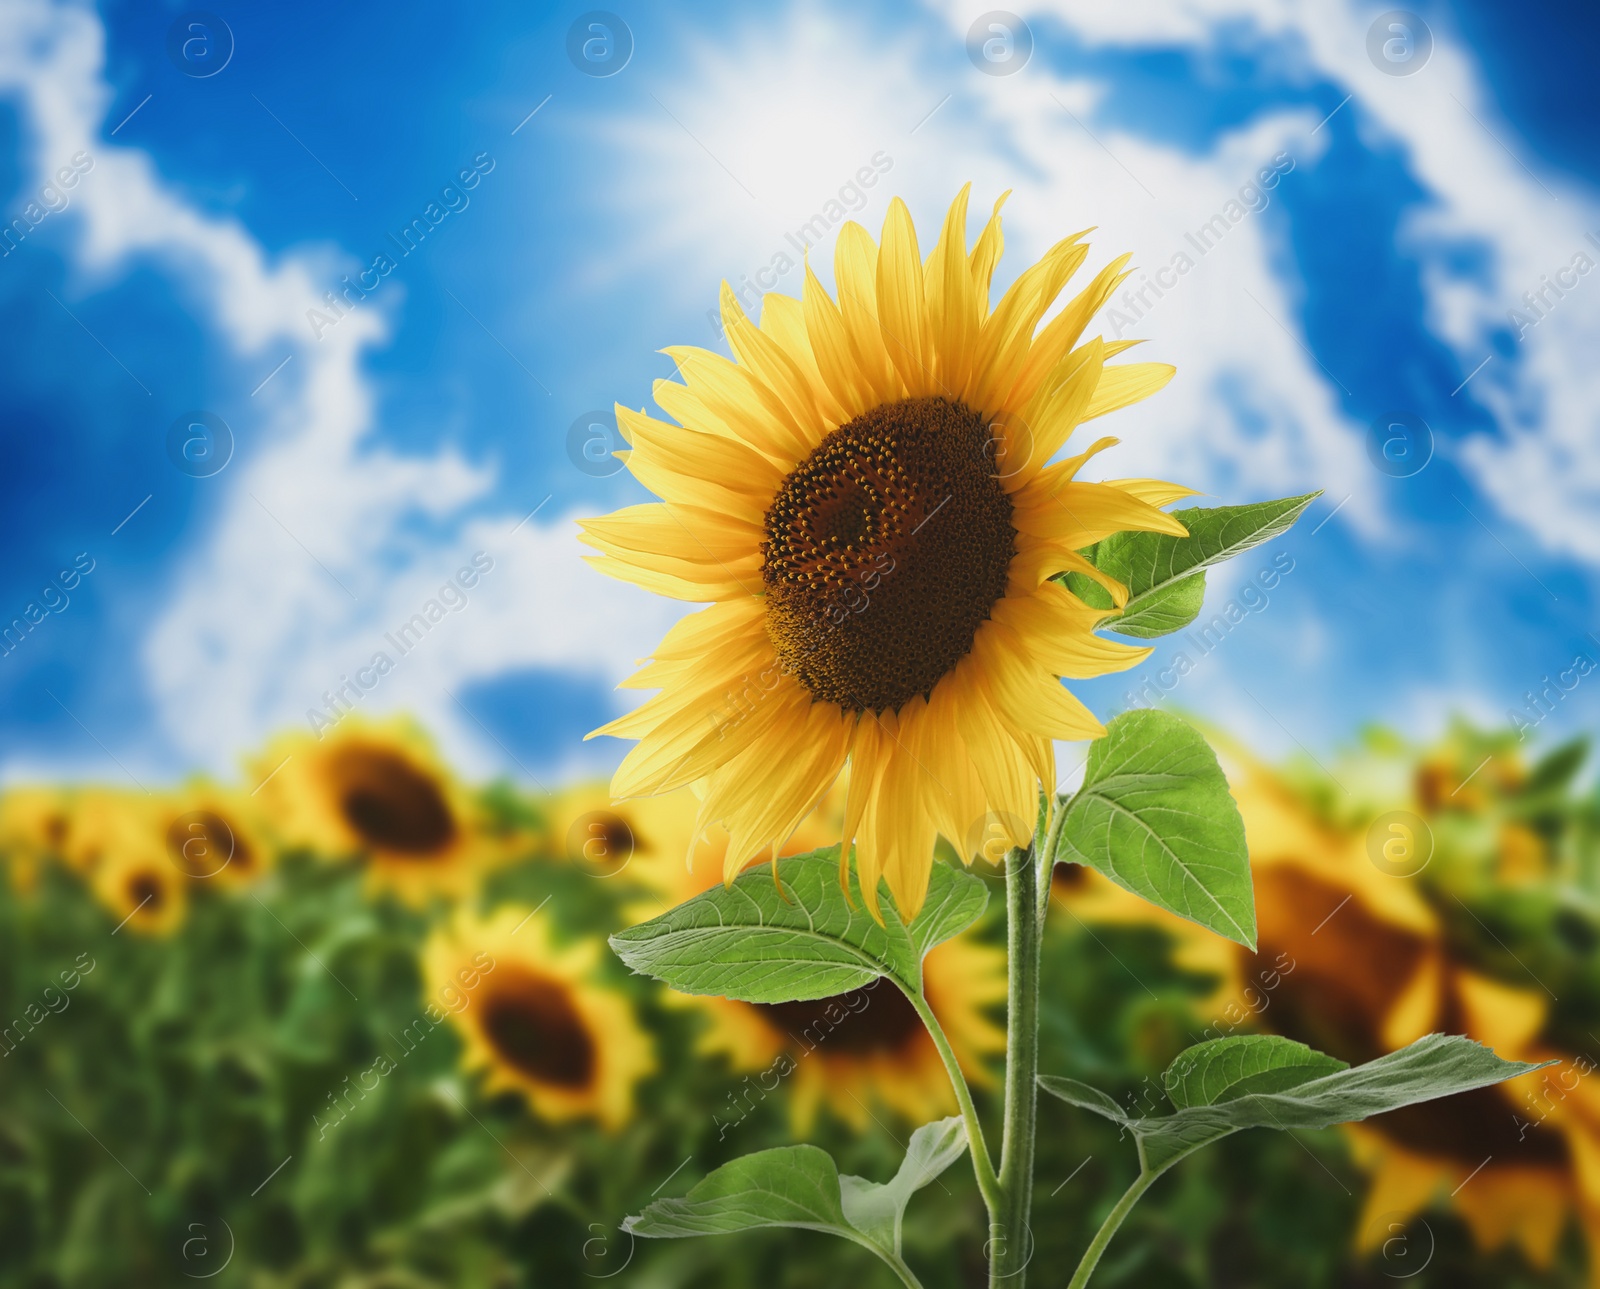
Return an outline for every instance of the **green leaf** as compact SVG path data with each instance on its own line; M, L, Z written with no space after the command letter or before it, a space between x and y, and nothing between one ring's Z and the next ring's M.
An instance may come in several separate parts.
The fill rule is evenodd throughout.
M1170 513L1190 530L1186 537L1144 532L1117 532L1084 552L1097 568L1129 586L1129 599L1118 617L1105 624L1108 629L1139 638L1151 638L1177 631L1198 617L1206 590L1203 570L1285 532L1320 492L1301 496L1240 506L1182 509ZM1093 607L1112 608L1110 597L1099 584L1081 573L1070 573L1065 578L1068 588Z
M1063 1100L1116 1122L1135 1136L1146 1172L1159 1172L1203 1146L1246 1128L1320 1129L1501 1082L1544 1066L1503 1060L1487 1048L1461 1036L1433 1034L1363 1066L1335 1070L1277 1091L1245 1091L1230 1097L1228 1080L1205 1075L1217 1056L1182 1054L1168 1072L1169 1085L1178 1064L1189 1058L1176 1081L1187 1086L1187 1073L1195 1073L1204 1087L1222 1089L1223 1101L1183 1106L1170 1115L1139 1117L1127 1114L1110 1097L1077 1081L1040 1075L1040 1087ZM1270 1052L1262 1048L1251 1059L1262 1069L1310 1072L1309 1058L1320 1056L1306 1048L1302 1054L1276 1045ZM1234 1058L1222 1053L1223 1064ZM1218 1042L1199 1046L1216 1049Z
M903 1214L912 1196L957 1161L967 1147L961 1118L954 1117L925 1125L913 1133L906 1156L893 1180L879 1184L851 1175L840 1176L832 1157L815 1146L803 1145L771 1149L738 1158L714 1170L682 1197L656 1200L623 1223L623 1229L641 1237L666 1238L733 1233L761 1228L786 1227L816 1230L846 1238L874 1252L905 1278L909 1276L900 1257Z
M1056 861L1085 863L1140 897L1250 948L1256 947L1253 896L1243 824L1215 755L1200 734L1184 722L1162 711L1142 710L1121 715L1111 722L1106 735L1091 745L1083 785L1068 805Z
M1107 629L1125 635L1143 639L1153 638L1176 632L1196 620L1202 609L1207 587L1204 570L1141 592L1137 605L1132 602L1114 619L1102 624ZM1180 540L1168 537L1169 541Z
M1534 796L1544 793L1557 793L1567 789L1588 755L1589 745L1587 737L1579 736L1557 747L1544 756L1534 765L1520 790L1523 796Z
M767 1227L795 1227L829 1232L863 1243L865 1238L849 1224L842 1209L839 1177L833 1159L817 1146L799 1145L762 1151L736 1159L712 1171L683 1197L655 1200L640 1214L624 1220L623 1229L639 1236L667 1238L728 1233Z
M956 1116L921 1126L912 1134L907 1153L895 1177L889 1183L876 1183L848 1174L840 1177L843 1212L852 1225L880 1248L898 1257L901 1252L901 1230L904 1212L913 1194L933 1181L965 1153L967 1144L962 1118Z
M1178 1109L1224 1103L1248 1094L1284 1091L1347 1067L1347 1063L1284 1037L1254 1034L1227 1037L1198 1044L1177 1056L1163 1076L1163 1084L1171 1102Z
M718 886L653 919L612 936L609 943L627 965L684 993L718 995L749 1002L765 1003L824 998L847 992L885 975L910 993L921 993L921 960L930 948L967 928L981 915L989 895L980 878L942 863L934 864L925 905L908 929L887 898L882 903L884 922L881 926L865 911L853 867L851 873L853 908L839 886L838 847L778 861L781 894L767 865L741 875L730 887Z

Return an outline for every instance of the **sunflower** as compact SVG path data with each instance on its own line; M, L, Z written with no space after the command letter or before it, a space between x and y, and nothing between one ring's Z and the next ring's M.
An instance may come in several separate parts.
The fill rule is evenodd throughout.
M31 890L36 882L39 865L44 861L61 857L67 841L72 819L70 797L64 789L46 786L21 786L7 789L0 797L0 859L6 864L14 889L20 892Z
M1330 819L1313 792L1242 756L1232 787L1245 823L1255 888L1259 949L1253 954L1131 895L1096 873L1071 865L1056 870L1056 903L1087 921L1159 925L1172 937L1175 963L1219 982L1201 1008L1213 1020L1205 1038L1260 1028L1308 1043L1354 1064L1369 1061L1434 1031L1463 1033L1511 1059L1563 1062L1539 1078L1485 1088L1344 1126L1356 1160L1373 1177L1357 1228L1357 1248L1373 1253L1392 1235L1392 1225L1441 1200L1454 1207L1485 1252L1513 1242L1535 1268L1548 1269L1567 1220L1576 1214L1589 1240L1596 1283L1600 1285L1600 1086L1588 1077L1595 1063L1563 1052L1548 1037L1548 1004L1543 991L1494 980L1454 952L1428 885L1377 868L1366 837L1378 807L1360 819ZM1411 789L1399 800L1420 811L1477 809L1490 799L1450 794L1464 780L1437 751L1411 775L1390 778ZM1470 867L1478 860L1438 849L1434 863ZM1492 782L1514 788L1518 777L1509 769Z
M787 1083L791 1115L798 1134L808 1133L822 1103L858 1132L867 1129L874 1102L880 1102L916 1125L957 1111L949 1079L932 1041L907 999L891 982L881 978L869 986L837 996L808 1001L758 1004L702 995L691 1000L710 1020L698 1044L702 1054L725 1056L736 1072L760 1072L753 1088L748 1077L718 1115L744 1116L757 1100ZM935 947L924 960L924 991L969 1081L985 1087L994 1083L987 1061L1005 1050L1005 1033L989 1012L1006 998L1005 957L1002 950L959 936Z
M714 824L697 834L695 828L700 804L688 789L613 803L605 784L578 784L555 795L548 808L551 853L581 866L598 878L624 873L649 893L629 903L630 920L646 920L718 884L723 878L729 835ZM777 851L780 857L802 854L832 845L838 840L844 802L842 789L835 787L795 829Z
M273 856L263 834L261 817L254 800L244 793L197 779L170 796L159 799L153 807L153 825L163 842L173 866L190 879L233 885L242 885L261 876L270 864Z
M422 732L406 719L372 723L348 716L322 735L292 734L278 738L253 762L254 793L287 846L304 847L330 858L364 856L374 882L419 905L435 894L460 896L476 880L484 862L504 856L506 848L492 831L481 803L454 779Z
M597 982L598 941L588 940L558 947L539 914L504 908L484 920L458 913L453 922L435 932L424 948L423 963L430 1001L440 1000L465 1041L464 1067L484 1073L486 1090L520 1092L538 1116L554 1121L591 1116L613 1132L632 1116L634 1085L657 1068L652 1046L624 995Z
M88 878L91 888L120 926L158 936L169 935L181 925L187 909L189 879L174 866L158 836L148 829L138 833L131 832L107 850Z
M843 849L854 840L863 893L876 916L879 878L885 878L903 916L913 918L924 900L937 832L968 860L997 827L1016 846L1028 842L1040 783L1054 787L1053 740L1098 738L1104 727L1059 681L1131 667L1150 651L1101 639L1092 629L1113 611L1090 608L1054 577L1073 570L1100 582L1119 606L1128 592L1077 552L1116 531L1186 532L1158 507L1192 492L1151 480L1090 483L1075 476L1112 438L1049 465L1078 424L1136 401L1165 385L1173 369L1161 364L1105 364L1131 342L1077 341L1124 275L1118 259L1041 328L1040 321L1088 252L1081 232L1056 244L989 309L990 282L1002 245L999 205L969 252L964 188L925 263L905 204L893 200L879 245L855 222L842 226L834 256L837 303L808 268L802 300L766 294L758 328L723 283L721 313L735 362L693 347L669 348L684 382L657 382L654 397L677 425L617 406L632 474L662 499L583 524L599 569L662 594L711 605L680 620L628 685L662 692L597 732L636 739L611 788L619 799L697 785L700 824L722 823L730 834L724 866L728 878L784 840L849 766Z
M67 830L58 852L70 869L85 878L90 878L119 854L144 851L150 848L151 798L146 794L105 787L89 786L76 791L71 795Z

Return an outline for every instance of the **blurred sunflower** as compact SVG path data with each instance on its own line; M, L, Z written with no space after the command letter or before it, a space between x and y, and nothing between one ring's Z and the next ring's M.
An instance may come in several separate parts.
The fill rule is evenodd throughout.
M1058 679L1091 677L1137 664L1150 651L1098 638L1092 629L1114 610L1091 609L1053 577L1074 570L1100 582L1119 606L1127 593L1077 552L1116 531L1186 532L1158 507L1192 491L1156 481L1078 482L1079 469L1114 438L1048 466L1079 424L1153 394L1173 375L1165 364L1104 365L1132 342L1076 342L1123 277L1118 259L1042 328L1039 323L1088 253L1080 232L1056 244L990 308L991 278L1002 249L1000 201L972 251L966 249L968 189L961 190L925 263L905 204L892 201L879 247L857 223L842 225L835 254L837 304L808 269L802 300L766 294L757 328L724 282L721 315L736 362L693 347L668 348L687 383L656 382L655 399L678 425L617 406L633 475L664 500L583 523L599 569L662 594L713 604L678 623L627 686L663 691L599 732L640 740L615 774L612 793L622 799L697 784L700 823L726 826L728 878L793 832L849 764L851 775L842 840L855 843L863 893L876 915L880 875L908 920L922 906L938 833L968 861L996 824L1014 845L1028 842L1040 783L1054 785L1053 739L1097 738L1104 728Z
M1545 1036L1549 1014L1545 993L1497 981L1461 957L1431 896L1436 887L1416 880L1415 861L1451 864L1444 850L1404 851L1426 844L1414 835L1419 815L1387 834L1385 813L1370 807L1361 818L1331 818L1320 783L1310 790L1243 756L1231 786L1245 823L1255 888L1259 948L1254 954L1146 903L1078 865L1057 868L1055 898L1071 914L1092 921L1161 926L1172 938L1174 962L1219 982L1202 1009L1215 1021L1205 1038L1260 1028L1304 1042L1354 1064L1369 1061L1431 1032L1463 1033L1511 1059L1565 1061L1552 1075L1581 1071L1553 1097L1521 1080L1427 1103L1344 1127L1358 1163L1373 1175L1356 1236L1358 1249L1375 1252L1393 1232L1382 1219L1404 1219L1437 1201L1447 1202L1467 1224L1480 1248L1491 1252L1513 1240L1535 1268L1548 1269L1568 1218L1577 1215L1591 1244L1591 1263L1600 1284L1600 1090L1585 1079L1595 1065L1560 1052ZM1460 778L1437 753L1425 759L1413 780L1390 779L1405 803L1427 811L1480 809L1488 798L1461 801ZM1403 850L1379 850L1386 860L1412 861L1386 873L1372 860L1367 833L1375 828Z
M152 798L147 794L95 786L75 790L71 796L68 826L60 854L69 868L81 876L90 877L119 854L141 852L149 846Z
M653 1048L624 995L598 982L595 970L601 944L591 939L557 947L543 917L512 908L482 919L461 913L430 937L422 957L430 999L466 999L450 1016L465 1041L463 1067L484 1073L486 1090L520 1092L537 1115L552 1122L590 1116L614 1132L634 1113L634 1085L657 1068Z
M550 851L600 878L626 872L629 880L643 886L649 893L628 904L630 921L646 920L722 882L729 834L715 824L695 833L699 804L689 789L613 803L606 784L578 784L557 794L548 807ZM844 793L842 783L829 792L778 848L779 857L808 853L837 843L842 822Z
M503 839L493 831L479 801L454 778L424 734L409 720L374 722L348 717L322 736L294 733L278 737L251 765L262 807L286 846L305 847L329 859L362 855L374 883L417 905L437 894L458 897L475 883L485 862L504 856Z
M788 1081L791 1116L798 1134L808 1133L822 1103L859 1132L867 1129L873 1102L882 1103L916 1125L957 1110L944 1065L917 1014L897 987L881 979L872 986L824 999L758 1005L705 995L686 1000L701 1008L711 1021L698 1046L704 1054L726 1056L736 1071L760 1071L761 1097ZM994 1083L987 1061L1005 1050L1005 1033L989 1012L1006 997L1005 952L959 936L934 948L924 961L924 992L970 1081L984 1087ZM748 1114L749 1094L729 1094L735 1113Z
M6 865L14 891L23 892L33 889L40 863L63 856L71 824L71 800L67 789L51 786L30 785L11 788L0 794L0 858Z
M120 926L158 936L171 935L182 923L188 906L188 878L175 867L155 833L150 829L130 834L107 850L87 878L91 888Z
M258 879L272 863L272 852L263 834L261 817L254 801L244 793L198 779L157 800L153 807L153 827L162 839L172 864L183 874L194 880L211 880L224 885L239 885Z

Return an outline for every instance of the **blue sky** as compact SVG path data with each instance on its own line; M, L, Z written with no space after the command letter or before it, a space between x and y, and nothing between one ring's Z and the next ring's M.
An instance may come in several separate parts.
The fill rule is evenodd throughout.
M1085 696L1106 717L1145 682L1271 751L1334 748L1371 720L1426 734L1457 710L1496 720L1584 651L1597 659L1600 272L1579 274L1520 338L1511 310L1586 253L1600 264L1595 18L1576 6L1421 7L1433 52L1414 75L1388 76L1367 53L1377 6L1051 4L1021 9L1034 53L1014 75L983 75L966 49L976 9L940 6L617 7L633 52L613 76L586 75L566 52L577 9L487 3L444 21L399 21L391 6L216 6L234 50L214 76L190 76L168 53L180 6L21 3L0 34L0 213L28 231L0 261L0 320L10 341L0 449L0 617L50 599L53 608L0 662L0 774L164 781L196 767L225 772L274 730L299 723L478 551L493 563L459 608L361 699L363 711L415 710L468 769L546 782L613 762L624 748L578 742L625 701L611 687L680 611L582 566L570 520L644 498L626 474L600 473L568 451L592 411L647 404L669 343L721 346L709 317L719 280L756 277L874 156L883 175L853 214L876 232L890 194L905 195L926 237L963 181L982 210L1008 187L1006 280L1060 234L1096 224L1090 271L1126 249L1153 274L1276 157L1282 182L1128 330L1180 374L1163 395L1104 424L1123 439L1104 472L1185 478L1223 502L1326 489L1295 533L1212 578L1211 612L1281 552L1294 568L1211 654L1176 636L1134 674L1092 683ZM1398 412L1431 427L1433 459L1409 478L1373 468L1368 426ZM197 478L168 454L169 428L201 410L222 418L234 442L225 467ZM399 260L369 295L331 326L306 315L383 252ZM1589 680L1566 696L1539 736L1591 725L1600 710ZM430 206L456 206L403 258L391 238ZM68 191L42 190L79 153L93 162ZM1158 678L1185 649L1199 665L1170 690ZM836 225L811 253L825 279Z

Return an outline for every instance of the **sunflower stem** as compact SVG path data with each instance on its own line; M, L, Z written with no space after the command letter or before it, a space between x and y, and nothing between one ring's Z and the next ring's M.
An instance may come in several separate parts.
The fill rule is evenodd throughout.
M1006 858L1008 948L1007 1056L1004 1105L1004 1132L999 1173L1000 1201L998 1212L992 1212L988 1247L991 1289L1022 1289L1032 1249L1030 1220L1036 1123L1039 977L1042 937L1040 853L1055 836L1056 828L1045 829L1043 817L1033 845L1009 851Z
M992 1222L1000 1204L1000 1188L988 1146L969 1086L943 1028L924 997L907 993L908 997L924 1024L943 1062L960 1106L977 1183Z
M880 1250L875 1250L896 1274L907 1289L923 1289L922 1284L909 1267L900 1257L892 1257Z
M1139 1175L1106 1217L1082 1258L1067 1289L1084 1289L1105 1250L1129 1213L1142 1195L1161 1173L1142 1170Z
M1071 794L1061 794L1054 799L1052 815L1045 833L1045 840L1037 870L1038 892L1037 911L1038 933L1042 941L1048 913L1052 879Z

